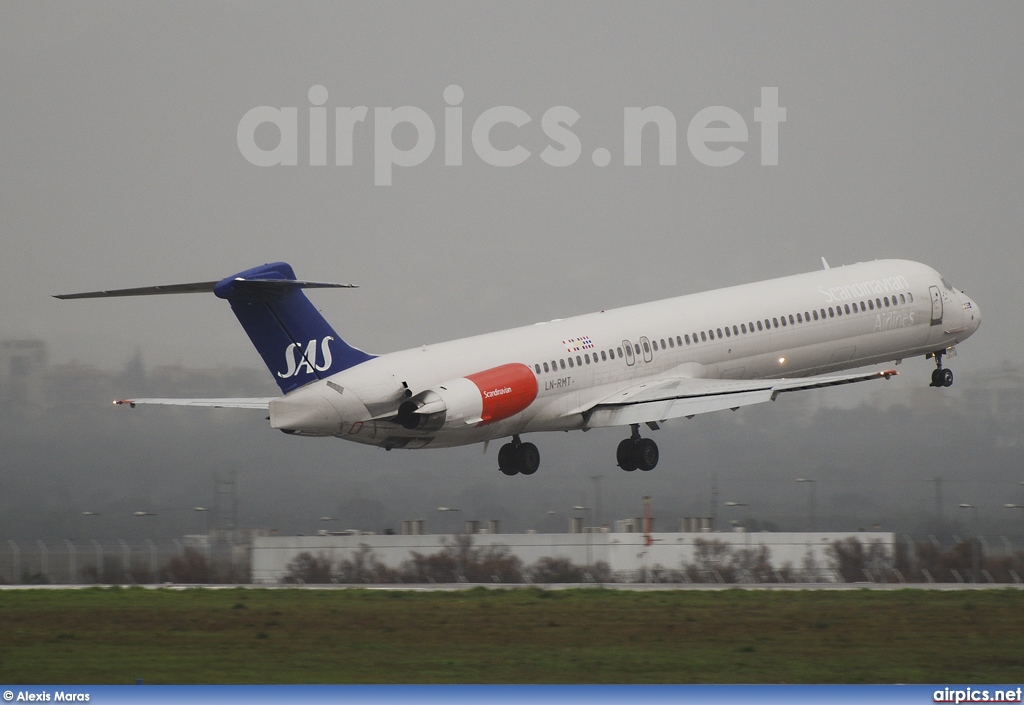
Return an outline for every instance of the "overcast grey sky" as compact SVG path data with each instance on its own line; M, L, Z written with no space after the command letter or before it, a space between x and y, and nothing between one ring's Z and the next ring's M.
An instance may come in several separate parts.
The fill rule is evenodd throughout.
M119 369L140 345L147 365L178 362L189 367L262 364L226 305L212 296L61 302L53 293L220 278L267 261L286 259L302 277L357 283L359 290L310 293L339 333L354 345L380 352L605 308L816 269L822 254L834 265L887 257L917 259L935 267L980 304L985 322L952 363L959 385L1024 349L1020 288L1024 114L1024 6L1020 3L184 3L0 3L0 300L0 338L42 338L51 345L51 358ZM385 497L351 465L373 462L397 493L432 486L436 502L452 492L544 503L560 470L573 478L557 495L562 505L584 501L593 467L606 471L608 498L623 491L633 498L685 476L687 445L702 437L688 428L659 436L665 450L661 478L624 477L609 461L619 434L543 438L544 467L531 487L512 490L476 448L418 454L386 454L333 442L286 439L254 426L260 444L316 476L306 486ZM394 168L392 186L374 185L374 107L422 108L437 128L437 143L422 165ZM261 105L298 108L298 165L258 167L245 160L236 140L240 120ZM750 129L741 160L724 168L707 167L691 154L686 137L689 120L708 106L729 106ZM355 127L352 166L333 166L333 110L328 110L328 166L309 165L308 91L318 84L327 90L326 108L368 106L369 116ZM676 165L659 167L656 132L645 131L641 166L624 166L623 109L650 106L668 108L677 120ZM484 163L471 144L472 124L489 108L508 105L526 111L531 123L495 127L491 141L502 150L520 144L532 154L519 166L500 168ZM574 108L582 154L571 167L550 167L539 156L550 143L541 118L554 105ZM762 166L760 129L753 117L764 87L775 87L788 116L779 129L779 166ZM454 83L463 89L463 165L445 166L445 88ZM161 419L159 411L134 412L119 442L140 458L152 450L135 436ZM895 385L926 386L931 363L909 361ZM747 452L723 440L715 460L723 468L743 467ZM407 126L394 131L396 145L411 147L416 133ZM276 137L267 125L255 134L262 148L273 147ZM887 426L913 442L918 426L901 427L898 418ZM911 472L926 502L928 467ZM591 154L600 147L610 152L609 166L596 167ZM836 439L822 437L818 451L824 464ZM771 411L760 408L743 417L758 426ZM117 487L133 477L129 467L107 482ZM469 485L453 467L473 468ZM710 469L697 469L703 493ZM111 448L94 448L101 465ZM70 439L73 416L61 420ZM68 458L82 455L69 439ZM188 435L173 440L180 454Z
M0 212L5 253L0 264L0 329L5 337L39 336L51 342L55 359L119 366L140 344L148 362L260 364L226 306L211 297L58 303L48 295L67 291L218 278L272 259L289 260L301 276L359 283L359 291L312 294L342 335L370 351L385 351L540 320L818 268L822 254L833 264L901 256L931 263L981 304L986 326L961 351L960 365L1000 361L1024 346L1017 284L1024 247L1020 236L1024 51L1019 40L1024 10L1020 4L451 3L193 3L2 3L0 28L3 73L0 106ZM374 186L374 107L421 107L437 126L437 145L423 165L395 169L393 186ZM368 106L370 116L355 129L353 166L309 166L307 91L316 84L328 89L327 107ZM242 157L235 134L243 114L257 106L298 107L298 166L257 167ZM686 127L700 109L720 105L737 111L750 129L743 159L728 168L704 167L687 149ZM677 164L659 167L655 130L644 132L643 166L623 166L623 109L655 105L669 109L678 121ZM515 105L533 118L528 125L495 127L492 141L504 150L521 143L532 155L520 166L501 169L482 162L469 143L473 121L489 107ZM577 110L582 156L571 167L549 167L538 155L550 142L539 124L546 109L562 104ZM779 130L779 166L760 165L760 134L753 118L762 87L774 86L788 117ZM444 88L453 83L463 88L464 164L444 166ZM610 150L611 165L595 167L590 155L598 146ZM416 134L408 126L395 132L395 143L409 147ZM256 136L268 143L269 125Z

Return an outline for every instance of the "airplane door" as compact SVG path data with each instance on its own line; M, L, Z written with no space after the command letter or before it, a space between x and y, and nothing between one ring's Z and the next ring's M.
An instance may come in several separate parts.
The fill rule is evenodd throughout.
M937 325L942 323L943 315L943 304L941 294L937 286L931 286L929 289L931 300L931 325Z
M633 346L631 342L627 340L623 340L622 343L625 352L626 358L626 364L630 366L634 365L635 361Z
M643 357L645 362L647 363L651 362L653 358L653 354L651 346L649 341L647 337L641 337L640 339L641 347L643 351Z

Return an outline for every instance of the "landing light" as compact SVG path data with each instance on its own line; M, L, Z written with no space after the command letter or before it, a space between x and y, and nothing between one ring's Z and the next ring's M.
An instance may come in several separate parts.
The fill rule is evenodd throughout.
M784 357L780 357L778 360L778 361L780 365L785 363L786 362L786 358Z

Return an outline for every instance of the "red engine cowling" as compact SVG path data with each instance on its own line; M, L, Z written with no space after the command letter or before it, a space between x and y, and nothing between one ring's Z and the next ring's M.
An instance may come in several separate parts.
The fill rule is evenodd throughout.
M511 363L466 376L480 391L482 402L481 425L501 420L524 410L536 399L538 391L537 379L533 371L526 365L519 363Z
M533 371L522 363L510 363L446 382L418 394L402 404L395 420L409 429L434 430L444 425L483 425L499 421L525 410L537 398L538 384Z

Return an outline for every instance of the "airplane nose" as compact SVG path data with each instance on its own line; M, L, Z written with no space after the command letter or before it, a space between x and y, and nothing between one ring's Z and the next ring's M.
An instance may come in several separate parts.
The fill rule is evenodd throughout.
M964 313L969 326L975 331L979 328L981 321L981 315L979 305L970 298L965 295L962 295L964 300Z

